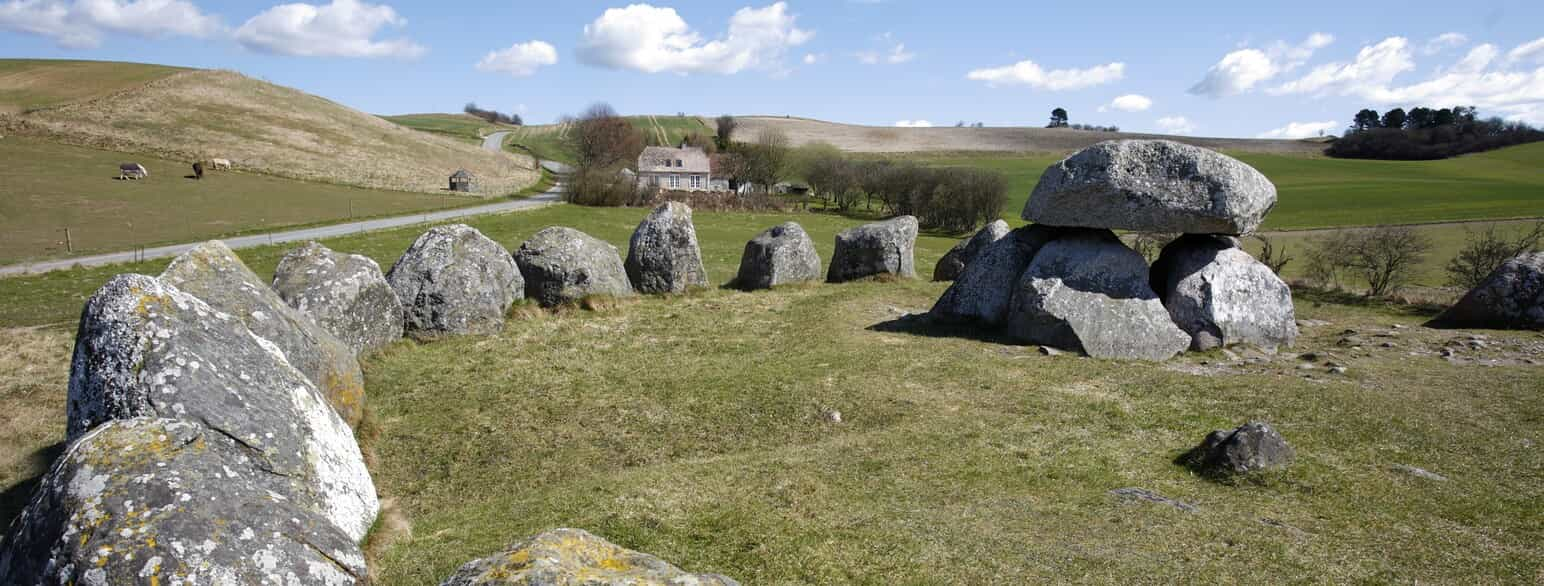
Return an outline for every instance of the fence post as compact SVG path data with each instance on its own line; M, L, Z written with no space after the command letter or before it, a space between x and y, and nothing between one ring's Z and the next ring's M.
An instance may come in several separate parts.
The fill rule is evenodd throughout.
M73 248L71 234L69 227L65 227L64 230L66 238L67 253L73 253Z

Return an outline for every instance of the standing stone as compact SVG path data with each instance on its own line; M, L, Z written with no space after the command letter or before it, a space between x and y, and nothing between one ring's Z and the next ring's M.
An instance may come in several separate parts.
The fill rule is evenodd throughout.
M918 231L918 223L915 217L907 215L880 222L850 228L839 233L836 237L836 245L826 279L831 283L840 283L873 276L885 274L906 278L915 277L913 248Z
M634 289L643 294L682 293L689 289L706 287L708 283L689 206L678 202L666 202L655 208L639 225L631 237L629 250L625 265L627 274Z
M500 554L466 563L440 586L593 585L683 586L739 586L735 580L716 574L690 574L654 556L620 547L585 531L576 529L554 529L517 543Z
M375 261L362 255L337 253L316 242L310 242L304 246L291 251L281 260L275 272L272 287L286 303L308 316L324 329L350 346L357 355L377 350L403 337L403 306Z
M276 345L288 361L315 385L350 426L356 426L363 416L366 397L362 372L354 350L288 304L221 241L209 241L177 257L159 277L163 282L202 300L218 311L230 314L257 335Z
M107 423L80 437L53 465L27 506L11 526L0 554L0 584L297 584L346 585L367 582L367 567L355 539L324 518L285 497L288 480L264 470L262 458L231 438L196 423L168 419L136 418Z
M407 333L421 337L494 334L502 330L506 313L512 304L523 297L525 286L523 275L504 248L475 229L462 224L436 227L421 235L397 261L386 277L404 308L404 328Z
M294 368L277 345L249 330L236 316L215 309L203 301L155 278L139 275L119 275L100 288L85 305L77 334L68 387L67 433L72 440L109 421L139 417L161 417L196 422L241 443L260 469L287 482L290 489L277 491L298 505L328 519L353 540L362 538L376 516L379 502L352 431L306 376Z
M1206 350L1222 346L1245 343L1265 348L1292 347L1298 333L1290 288L1269 268L1238 247L1234 239L1222 236L1186 235L1165 246L1151 270L1151 283L1175 323L1192 338L1191 350Z
M1219 430L1212 433L1191 453L1204 472L1220 475L1244 474L1285 467L1294 459L1294 451L1280 434L1267 423L1250 422L1233 430Z
M1437 317L1433 322L1435 326L1510 329L1544 329L1544 250L1522 254L1507 261L1485 278L1481 284L1469 292L1456 304Z
M1207 149L1165 140L1116 140L1095 144L1047 168L1022 212L1024 219L1057 226L1103 228L1143 231L1242 235L1254 231L1276 203L1276 188L1263 174L1243 162Z
M1010 231L1007 223L1002 220L996 220L983 228L970 238L957 243L935 266L933 277L934 282L956 280L962 273L970 262L977 258L986 247L1008 235Z
M563 227L550 227L542 230L521 245L513 256L526 278L526 296L536 300L544 307L552 307L569 302L577 302L591 295L631 296L635 295L617 248L606 242L574 229Z
M1038 251L1062 229L1035 224L1019 228L985 247L933 307L932 314L948 319L974 321L987 325L997 326L1007 322L1013 294L1022 275Z
M1082 351L1095 358L1165 360L1186 349L1191 338L1176 326L1150 287L1146 262L1142 256L1124 245L1111 231L1088 229L1062 234L1041 248L1020 278L1011 304L1009 327L1012 334L1030 344L1042 344L1067 350Z
M818 280L820 276L820 259L812 240L798 223L786 222L762 232L745 245L734 286L744 290L768 289L780 285Z

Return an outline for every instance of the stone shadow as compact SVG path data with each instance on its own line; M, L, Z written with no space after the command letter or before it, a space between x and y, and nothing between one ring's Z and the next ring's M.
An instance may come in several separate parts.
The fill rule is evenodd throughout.
M30 455L28 459L31 469L41 471L34 476L24 479L0 492L0 527L8 527L29 503L41 480L58 457L64 453L66 446L66 441L61 441L39 449Z
M1024 342L1009 335L1000 328L982 325L975 322L937 317L929 313L912 313L891 320L880 322L865 328L869 331L908 334L922 337L943 338L960 338L1003 345L1026 346Z

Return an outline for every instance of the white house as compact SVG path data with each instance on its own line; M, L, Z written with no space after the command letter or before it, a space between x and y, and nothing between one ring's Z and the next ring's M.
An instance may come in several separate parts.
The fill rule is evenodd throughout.
M703 149L696 147L689 147L684 145L676 148L666 147L646 147L640 156L638 162L638 178L640 186L655 187L668 190L689 191L711 191L714 184L711 175L711 165L709 157Z

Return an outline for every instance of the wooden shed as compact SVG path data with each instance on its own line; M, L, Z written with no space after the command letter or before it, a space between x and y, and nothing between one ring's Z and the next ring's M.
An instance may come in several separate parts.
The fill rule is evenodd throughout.
M470 193L474 191L475 187L475 178L470 172L464 169L460 169L449 177L449 191Z

